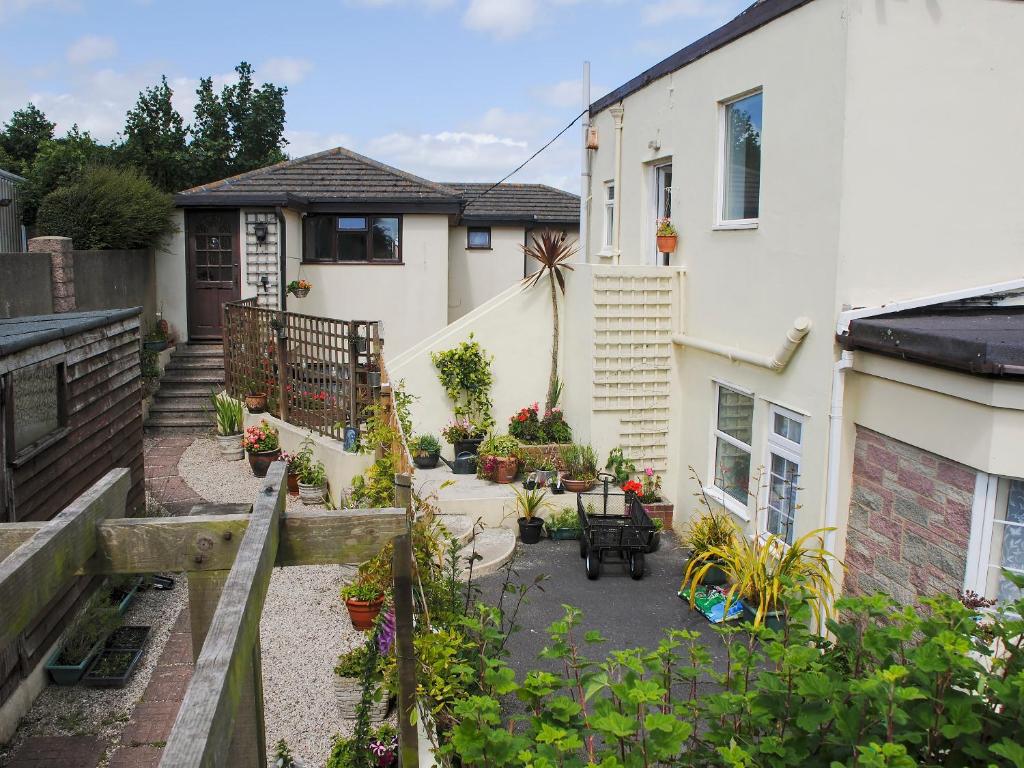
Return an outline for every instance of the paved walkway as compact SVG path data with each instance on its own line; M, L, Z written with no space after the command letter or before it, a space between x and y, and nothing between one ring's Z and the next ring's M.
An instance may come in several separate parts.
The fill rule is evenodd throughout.
M29 737L8 764L8 768L96 768L106 758L108 768L157 768L193 670L193 660L189 615L186 608L177 618L141 699L136 705L126 726L112 742L91 735ZM171 515L186 515L193 505L205 501L178 476L177 466L182 454L195 438L186 436L160 437L147 436L145 440L145 485L152 499L165 507ZM182 577L176 589L188 589Z

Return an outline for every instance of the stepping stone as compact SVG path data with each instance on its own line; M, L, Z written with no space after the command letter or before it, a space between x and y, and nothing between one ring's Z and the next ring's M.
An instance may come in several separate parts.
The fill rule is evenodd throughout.
M45 737L31 737L25 740L15 756L8 764L8 768L53 768L57 766L61 768L95 768L106 750L106 743L94 736L47 736Z

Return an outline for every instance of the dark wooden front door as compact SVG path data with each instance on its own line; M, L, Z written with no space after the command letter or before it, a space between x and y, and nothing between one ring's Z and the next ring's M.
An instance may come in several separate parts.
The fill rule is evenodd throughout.
M240 273L239 210L213 211L187 211L185 219L187 260L187 293L189 336L191 340L220 340L222 336L222 304L240 298Z

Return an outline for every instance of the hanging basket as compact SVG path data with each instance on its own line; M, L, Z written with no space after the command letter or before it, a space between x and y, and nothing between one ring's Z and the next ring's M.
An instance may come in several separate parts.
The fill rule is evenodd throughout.
M302 298L306 297L309 293L311 289L309 288L297 288L292 291L293 295L298 298Z

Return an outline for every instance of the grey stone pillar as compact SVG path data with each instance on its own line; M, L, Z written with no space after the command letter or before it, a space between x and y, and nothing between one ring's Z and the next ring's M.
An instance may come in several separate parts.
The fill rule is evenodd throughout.
M49 253L51 263L51 285L54 313L72 312L76 310L73 258L73 243L72 238L53 236L31 238L28 242L28 252L33 253Z

